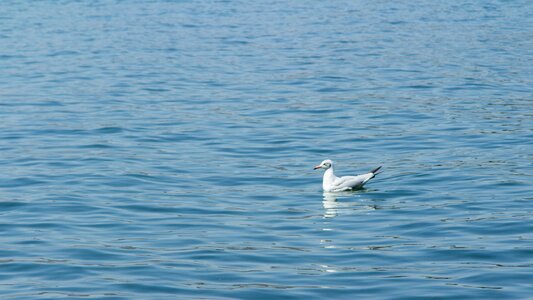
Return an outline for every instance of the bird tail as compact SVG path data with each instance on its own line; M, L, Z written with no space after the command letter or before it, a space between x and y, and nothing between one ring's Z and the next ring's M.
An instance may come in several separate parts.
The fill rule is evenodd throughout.
M383 166L380 166L374 169L369 173L373 173L371 174L376 175L378 174L382 172L380 172L378 173L378 172L381 168Z
M367 177L367 178L363 183L363 185L371 179L375 177L378 174L382 172L377 173L381 168L383 166L380 166L376 168L371 171L370 172L371 176Z

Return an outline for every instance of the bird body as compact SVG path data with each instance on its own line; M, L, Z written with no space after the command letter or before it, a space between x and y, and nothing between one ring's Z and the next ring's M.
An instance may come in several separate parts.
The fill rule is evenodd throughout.
M327 192L337 192L350 190L362 188L370 179L374 178L381 166L375 169L368 173L360 175L354 176L348 176L338 177L334 174L333 161L329 160L324 160L321 164L317 165L314 169L325 169L323 177L323 190Z

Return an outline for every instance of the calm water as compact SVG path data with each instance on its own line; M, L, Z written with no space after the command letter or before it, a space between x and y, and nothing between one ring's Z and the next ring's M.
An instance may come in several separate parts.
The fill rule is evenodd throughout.
M0 8L0 298L4 299L56 299L64 297L90 299L347 299L366 298L389 299L441 298L512 299L533 298L533 195L532 191L533 121L533 5L531 1L297 1L116 1L3 1ZM321 174L311 168L325 158L335 159L339 175L363 173L381 164L384 171L362 191L324 196L321 190Z

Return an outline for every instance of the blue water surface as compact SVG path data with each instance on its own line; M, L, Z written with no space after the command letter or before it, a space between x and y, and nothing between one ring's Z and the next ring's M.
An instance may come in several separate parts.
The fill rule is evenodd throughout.
M44 1L2 1L0 14L0 298L5 299L479 299L521 299L533 297L533 145L533 2L524 0L404 1L171 1L156 0ZM359 174L383 164L383 171L364 190L330 195L321 193L321 173L311 168L327 157L336 161L338 175Z

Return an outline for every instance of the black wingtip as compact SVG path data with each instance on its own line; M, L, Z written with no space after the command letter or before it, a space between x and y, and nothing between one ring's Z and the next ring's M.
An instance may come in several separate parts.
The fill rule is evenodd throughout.
M369 173L378 174L377 172L381 169L381 167L383 166L380 166L376 168Z

